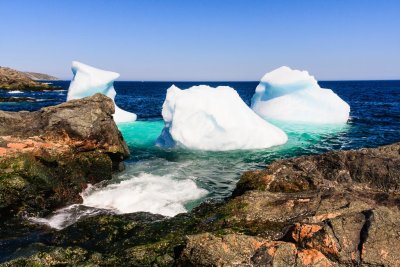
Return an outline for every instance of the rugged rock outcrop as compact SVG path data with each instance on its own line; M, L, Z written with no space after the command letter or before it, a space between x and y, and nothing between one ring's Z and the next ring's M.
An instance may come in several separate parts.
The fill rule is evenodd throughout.
M47 214L57 208L73 203L81 202L80 192L90 183L95 183L111 178L113 170L120 170L123 166L123 161L129 154L127 146L112 117L114 110L114 105L111 99L100 94L94 96L68 102L55 106L47 107L35 112L8 112L0 111L0 220L3 224L7 219L27 215L34 216ZM8 228L0 226L0 236L4 236Z
M18 71L10 68L4 67L0 67L0 89L9 90L41 90L58 89L60 88L43 83L38 82L33 80L30 76L23 72Z
M400 221L400 143L372 149L364 149L352 151L337 151L315 156L309 156L277 161L268 166L265 170L251 171L243 174L231 198L217 203L204 203L190 213L169 218L143 213L120 215L105 214L85 219L60 231L50 233L44 238L27 245L11 254L4 266L22 266L39 264L50 265L54 263L73 266L87 264L102 266L122 265L127 266L400 266L400 232L398 228Z

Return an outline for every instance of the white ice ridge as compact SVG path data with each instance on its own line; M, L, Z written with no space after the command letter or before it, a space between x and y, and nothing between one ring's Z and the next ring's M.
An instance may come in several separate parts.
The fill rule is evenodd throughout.
M270 147L283 144L287 141L287 136L283 131L262 119L248 107L233 88L226 86L221 86L214 88L204 85L194 86L184 91L173 85L168 89L166 98L163 105L162 114L165 124L163 131L157 141L157 144L164 147L171 147L176 146L189 149L219 151L242 149L257 149Z
M128 122L135 121L137 118L136 114L128 112L119 108L115 103L116 92L113 86L113 82L120 76L118 73L99 69L90 66L73 60L72 65L72 71L74 75L73 80L72 80L68 91L67 100L77 99L93 95L97 93L101 93L111 98L114 101L115 107L114 121L118 123L123 122Z
M288 67L284 66L267 73L262 79L257 87L253 97L251 106L254 111L262 117L268 120L273 120L304 123L345 123L349 118L350 106L331 90L321 88L313 76L306 71L293 70Z

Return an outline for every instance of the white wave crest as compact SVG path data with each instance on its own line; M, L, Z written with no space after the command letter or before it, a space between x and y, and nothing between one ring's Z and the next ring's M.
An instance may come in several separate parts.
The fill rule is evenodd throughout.
M183 180L176 180L169 176L159 176L143 173L141 175L121 182L116 184L111 184L103 188L90 187L82 194L83 200L83 205L97 208L114 210L118 213L129 213L142 211L160 214L166 216L173 216L179 213L187 212L185 206L188 202L196 200L206 195L207 191L198 187L195 182L189 179Z
M44 224L48 226L59 230L64 228L76 222L81 219L99 214L105 211L94 208L86 207L79 204L75 204L58 210L53 213L53 214L46 218L42 218L32 217L28 218L31 222L39 224Z

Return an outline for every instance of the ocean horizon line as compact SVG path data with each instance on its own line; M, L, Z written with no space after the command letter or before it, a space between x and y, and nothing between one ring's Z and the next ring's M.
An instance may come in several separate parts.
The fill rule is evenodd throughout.
M207 83L224 82L247 82L251 83L256 82L260 82L260 80L114 80L117 82L189 82L194 83L203 82ZM339 80L318 80L318 82L372 82L377 81L375 82L390 81L400 81L400 78L396 79L353 79L345 80L347 79ZM58 80L37 80L40 81L52 82L57 81L71 81L71 79L60 79Z

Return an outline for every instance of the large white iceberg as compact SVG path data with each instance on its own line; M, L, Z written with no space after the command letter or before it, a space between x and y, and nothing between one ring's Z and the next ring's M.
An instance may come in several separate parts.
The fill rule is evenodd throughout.
M302 123L345 123L349 118L350 106L331 90L321 88L313 76L306 71L293 70L288 67L284 66L266 74L261 80L252 99L251 108L258 114L265 119L270 120L284 121Z
M168 89L167 94L162 110L162 115L165 122L165 126L162 133L156 143L161 146L168 147L177 146L190 149L217 151L233 150L240 149L259 149L284 144L287 140L287 136L283 131L264 120L252 111L243 101L238 94L232 87L222 86L215 88L203 85L199 86L194 86L186 90L182 90L173 85Z
M108 96L114 101L115 107L115 114L113 115L115 122L119 123L122 122L128 122L135 121L137 118L136 114L120 109L115 103L116 92L113 86L113 82L120 76L118 73L99 69L90 66L73 60L72 65L72 71L74 75L73 79L70 84L67 97L67 100L77 99L93 95L97 93L101 93Z

